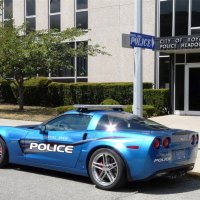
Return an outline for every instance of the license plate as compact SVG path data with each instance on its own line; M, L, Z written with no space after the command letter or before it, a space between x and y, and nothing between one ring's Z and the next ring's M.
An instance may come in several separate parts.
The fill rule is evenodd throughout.
M180 160L185 159L186 158L185 151L186 150L176 150L178 151L174 151L175 159Z

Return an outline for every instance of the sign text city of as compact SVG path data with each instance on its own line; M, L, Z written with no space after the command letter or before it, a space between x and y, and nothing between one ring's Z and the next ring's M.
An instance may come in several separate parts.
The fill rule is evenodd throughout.
M137 47L149 49L154 49L155 45L154 38L153 36L143 34L132 32L130 34L130 46L133 47Z
M174 37L156 38L155 40L156 46L155 50L173 50L190 49L199 49L200 47L200 35L197 35L193 36L186 36Z

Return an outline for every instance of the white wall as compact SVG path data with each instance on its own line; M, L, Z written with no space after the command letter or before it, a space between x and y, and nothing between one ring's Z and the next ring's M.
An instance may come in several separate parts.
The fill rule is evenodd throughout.
M101 45L106 47L107 51L113 56L100 56L89 58L89 82L116 82L120 81L122 82L133 81L133 70L134 62L133 49L122 48L122 33L128 34L132 31L134 31L134 7L133 0L89 0L89 29L92 29L89 33L89 38L91 38L93 44L97 43ZM143 10L145 11L143 17L143 32L147 34L155 35L155 0L143 0ZM143 72L144 81L154 81L154 53L150 50L144 50L144 60L143 64L144 68L144 74Z
M24 6L24 0L13 0L13 17L15 21L15 24L18 26L22 25L24 22L24 13L25 15Z
M48 3L49 5L48 0L36 0L36 29L39 30L47 30L48 28L48 23L49 19L47 18L49 18L48 14L49 14L48 5Z

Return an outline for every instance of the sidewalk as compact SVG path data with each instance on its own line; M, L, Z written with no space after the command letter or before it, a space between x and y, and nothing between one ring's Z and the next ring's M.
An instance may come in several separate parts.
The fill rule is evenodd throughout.
M171 128L175 128L188 130L192 130L198 132L200 135L200 116L184 116L170 115L166 115L168 116L154 117L150 119L153 120L157 122L162 124ZM197 173L200 175L200 142L199 145L199 149L195 166L192 172Z
M183 129L196 131L200 133L200 116L182 116L170 115L166 115L168 116L154 117L150 119L155 121L171 128L174 128ZM0 125L10 126L25 125L39 124L41 122L24 121L18 120L0 119ZM200 143L199 145L199 149L195 166L193 171L194 173L198 173L200 176Z
M40 122L27 121L17 120L4 119L0 119L0 126L15 126L26 125L30 125L39 124Z

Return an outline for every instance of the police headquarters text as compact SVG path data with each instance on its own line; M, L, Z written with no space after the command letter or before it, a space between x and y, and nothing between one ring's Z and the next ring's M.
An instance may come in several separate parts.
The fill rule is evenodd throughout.
M182 49L189 49L200 48L200 37L185 37L187 38L182 37L179 37L175 38L166 38L160 39L160 43L159 48L161 50L165 50Z

